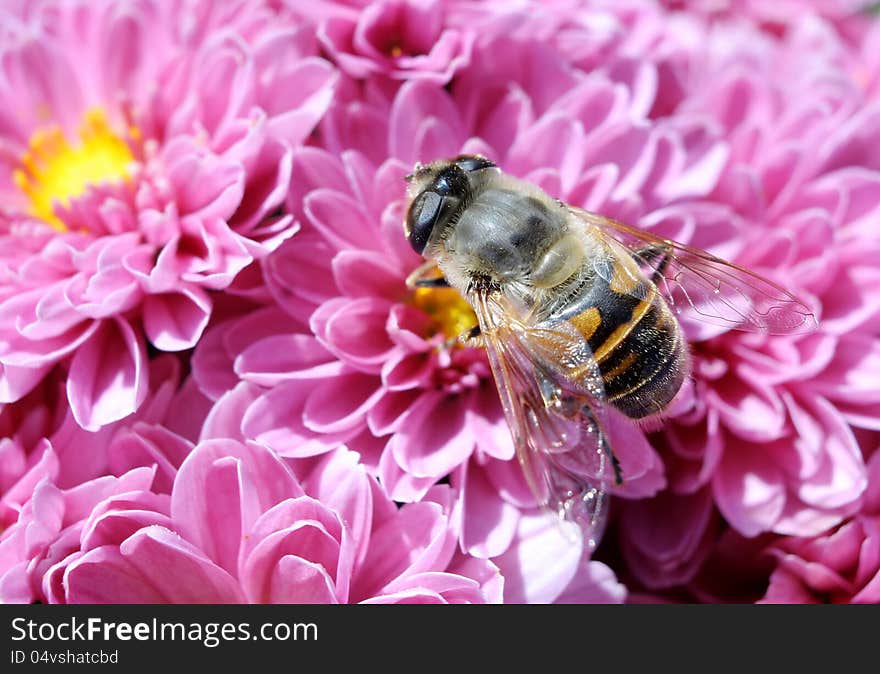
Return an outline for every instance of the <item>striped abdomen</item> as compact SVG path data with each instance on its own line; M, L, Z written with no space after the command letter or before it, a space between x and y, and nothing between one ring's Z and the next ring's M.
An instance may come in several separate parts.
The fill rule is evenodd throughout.
M581 332L587 340L601 371L608 401L629 417L640 418L661 412L677 393L689 371L689 360L687 346L677 322L653 283L643 278L633 262L616 260L613 264L625 266L629 273L621 273L619 268L610 283L596 276L565 312L567 320Z

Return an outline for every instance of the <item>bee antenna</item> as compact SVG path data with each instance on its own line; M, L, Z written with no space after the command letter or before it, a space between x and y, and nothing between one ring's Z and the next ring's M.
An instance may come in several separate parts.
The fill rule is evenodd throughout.
M424 165L420 162L416 162L413 168L413 171L405 176L405 180L410 183L414 177L424 170Z

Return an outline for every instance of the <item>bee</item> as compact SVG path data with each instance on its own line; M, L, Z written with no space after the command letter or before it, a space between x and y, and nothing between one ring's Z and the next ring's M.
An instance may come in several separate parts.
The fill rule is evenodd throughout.
M472 306L479 324L459 339L485 347L524 476L540 505L576 527L585 545L595 548L604 528L609 490L624 479L607 433L609 405L635 421L663 413L690 373L691 357L677 315L735 329L780 334L808 331L817 323L806 303L769 280L702 251L555 200L537 186L505 174L490 159L470 154L417 166L407 178L408 205L403 229L410 244L427 261L408 278L409 287L450 285Z

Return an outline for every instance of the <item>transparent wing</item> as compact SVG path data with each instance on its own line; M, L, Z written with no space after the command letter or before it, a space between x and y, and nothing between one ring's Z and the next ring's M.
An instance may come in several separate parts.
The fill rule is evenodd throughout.
M616 469L605 431L604 389L600 373L585 340L565 321L531 325L509 300L492 291L471 291L470 298L481 326L481 331L519 460L527 480L540 505L556 514L563 521L579 527L585 545L594 548L603 532L606 515L606 492Z
M635 259L644 275L653 281L674 312L708 323L734 329L775 334L792 334L811 331L817 324L814 314L804 302L778 285L746 269L737 266L701 250L633 228L603 216L580 209L570 208L572 214L600 232L617 254L627 254ZM597 273L610 282L615 269L601 261L596 267ZM618 273L626 273L622 265Z

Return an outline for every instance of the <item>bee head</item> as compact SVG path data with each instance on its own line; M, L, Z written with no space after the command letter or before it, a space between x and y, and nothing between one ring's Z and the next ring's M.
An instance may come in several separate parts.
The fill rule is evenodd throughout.
M409 205L404 223L405 235L416 253L422 254L433 233L453 221L467 203L472 187L471 174L486 169L496 169L495 164L483 157L476 155L460 155L452 159L435 161L428 165L416 164L412 173L406 176L408 184Z

